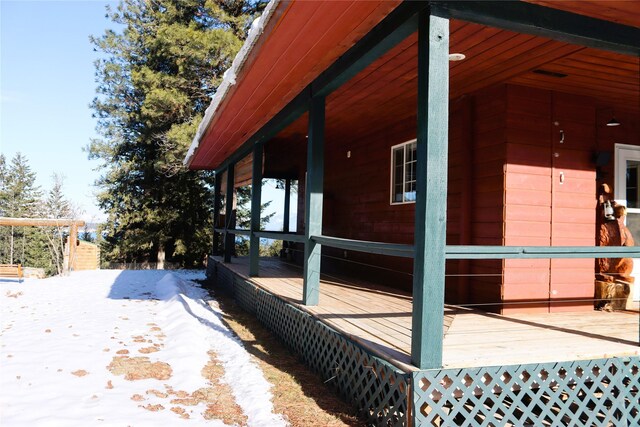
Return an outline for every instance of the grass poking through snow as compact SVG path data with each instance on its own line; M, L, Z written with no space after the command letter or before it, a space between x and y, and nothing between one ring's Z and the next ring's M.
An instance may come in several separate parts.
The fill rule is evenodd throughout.
M299 360L297 356L284 347L277 337L269 331L252 315L240 308L230 296L224 292L216 289L215 298L224 313L224 322L242 341L246 349L257 361L267 380L273 385L272 389L274 412L283 414L292 427L321 426L333 427L342 426L365 426L366 424L357 418L355 410L339 398L336 391L321 381L320 377L315 374Z

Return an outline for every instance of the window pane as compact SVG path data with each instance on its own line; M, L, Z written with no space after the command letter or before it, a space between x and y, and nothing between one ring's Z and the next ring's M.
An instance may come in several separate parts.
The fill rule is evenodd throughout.
M392 181L391 188L392 194L391 198L393 203L414 202L416 197L416 142L411 142L396 147L392 149Z
M627 208L640 208L639 198L638 171L639 162L635 161L627 161L626 182L626 192Z
M394 157L393 165L394 165L392 189L393 193L393 197L392 198L393 202L402 202L403 200L402 192L403 184L403 169L404 163L403 154L403 147L399 147L393 150L393 159Z
M414 142L406 145L406 162L405 166L406 170L405 175L405 188L404 201L415 201L416 197L416 167L417 163L416 156L416 143Z

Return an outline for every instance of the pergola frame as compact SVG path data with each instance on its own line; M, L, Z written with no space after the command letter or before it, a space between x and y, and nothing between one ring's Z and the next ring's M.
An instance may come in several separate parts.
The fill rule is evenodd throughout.
M82 227L86 225L85 221L66 218L57 218L53 219L47 218L22 218L0 217L0 226L62 226L69 227L69 242L76 242L78 234L78 227ZM70 271L72 268L72 261L75 257L76 245L69 243L69 266L67 267Z
M420 369L440 368L442 364L442 335L445 278L444 265L446 259L567 258L640 257L640 247L600 247L538 246L520 247L498 246L446 246L446 216L448 128L448 54L449 18L455 18L590 47L626 54L638 55L640 51L640 29L633 27L522 2L502 2L498 5L482 2L435 1L431 2L404 2L319 76L216 169L216 176L227 170L227 199L233 190L233 168L235 163L255 149L262 153L262 145L306 112L309 116L306 200L306 235L259 231L253 216L259 217L261 173L254 156L251 230L239 230L228 226L231 213L228 202L225 228L215 230L226 234L224 262L229 262L235 233L251 237L251 276L259 275L258 251L252 247L264 237L305 243L303 304L318 304L321 245L372 253L414 258L412 361ZM324 147L324 114L326 96L339 87L416 30L419 32L417 118L418 122L417 139L418 172L415 229L415 246L344 239L322 235L322 187ZM219 185L214 202L219 206Z

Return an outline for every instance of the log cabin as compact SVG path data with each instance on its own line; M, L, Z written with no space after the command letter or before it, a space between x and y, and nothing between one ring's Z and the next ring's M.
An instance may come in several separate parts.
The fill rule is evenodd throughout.
M216 230L210 267L213 280L232 287L237 298L327 377L335 360L317 362L317 350L333 346L360 371L337 383L339 389L358 404L369 421L381 425L456 425L571 424L568 408L581 399L580 384L599 384L598 393L589 394L590 409L577 417L583 424L638 423L638 315L624 317L628 335L615 337L595 330L613 319L597 317L585 330L570 324L568 315L594 319L596 258L640 258L635 247L598 247L598 229L605 220L603 196L627 207L627 227L640 239L640 3L629 2L527 0L522 2L272 1L255 24L207 111L185 161L190 168L216 170ZM271 178L298 182L297 233L263 231L259 225L262 181ZM287 240L294 261L301 265L297 290L288 296L283 285L294 281L258 254L259 238ZM238 230L233 222L233 189L250 183L252 190L251 229ZM474 326L487 319L513 322L472 344L473 326L447 347L464 317ZM514 336L502 346L496 343L516 324L536 325L537 354ZM620 373L626 398L616 407L601 396L611 378L599 375L604 370ZM547 349L568 338L545 336L543 329L596 340L566 344L574 350L550 356ZM298 325L311 323L339 334L307 345ZM236 234L250 237L250 256L246 261L231 259ZM399 322L359 324L353 318L383 316L407 317L404 327ZM525 407L541 387L554 410ZM360 313L357 301L359 291L371 293L361 304L381 307ZM454 358L455 352L485 351L488 358ZM501 404L480 402L482 394L501 395ZM361 369L376 360L375 380ZM521 346L524 356L500 358L497 352L516 353ZM593 352L614 341L627 347ZM341 280L342 286L332 297L325 293ZM570 398L558 400L558 388ZM376 383L377 392L362 391ZM333 297L339 305L323 304ZM516 385L504 379L520 377ZM592 370L592 377L576 373Z

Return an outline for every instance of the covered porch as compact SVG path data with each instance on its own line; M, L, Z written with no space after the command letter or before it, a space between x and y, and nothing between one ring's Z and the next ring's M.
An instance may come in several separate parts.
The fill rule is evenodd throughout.
M638 313L623 311L616 312L596 311L545 313L528 313L501 315L476 309L444 305L443 368L464 368L535 363L547 363L557 361L635 356L640 355L638 343ZM412 298L408 293L352 278L321 274L319 304L312 306L303 305L303 269L276 258L262 258L260 277L249 277L249 257L234 258L228 263L223 263L223 257L212 257L210 261L219 265L215 268L226 268L239 277L280 298L298 309L306 312L402 371L409 373L418 370L411 362L411 330Z
M638 402L638 314L593 312L594 258L640 258L638 247L596 246L602 208L597 189L604 183L616 186L610 197L640 214L640 189L628 171L640 167L640 138L638 70L640 20L627 2L603 11L599 2L353 2L270 2L260 29L265 36L252 38L217 96L195 139L188 160L192 168L216 168L215 234L210 274L214 283L233 289L237 299L300 354L380 425L482 425L569 424L574 411L583 425L640 421ZM300 195L296 230L263 230L260 219L263 178L298 180ZM301 267L294 273L259 256L259 244L263 238L292 242ZM240 182L251 182L251 218L238 228L234 193ZM400 274L380 282L395 286L393 291L372 284L370 266L397 269ZM362 280L346 284L339 265L359 262ZM249 261L233 258L237 235L249 239ZM618 148L634 151L620 162Z
M228 263L217 257L210 257L207 274L216 288L231 291L240 306L253 314L341 395L356 406L370 424L387 426L456 425L615 425L621 420L632 424L640 419L637 402L638 348L633 340L637 332L637 314L599 312L528 314L504 316L446 306L444 318L443 368L422 370L410 365L410 298L405 294L366 283L332 277L321 277L320 306L301 305L303 289L300 268L272 259L262 259L262 277L248 277L249 265L247 258L234 258Z

